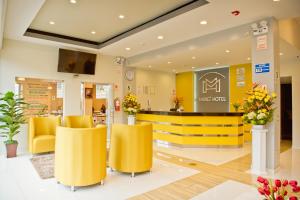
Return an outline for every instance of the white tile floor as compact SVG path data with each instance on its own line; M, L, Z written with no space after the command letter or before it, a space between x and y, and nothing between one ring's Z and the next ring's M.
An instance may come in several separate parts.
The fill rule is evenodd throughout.
M251 145L250 143L246 143L243 148L187 148L171 147L173 146L166 147L165 145L157 144L157 142L154 146L154 149L161 152L187 158L201 162L202 162L214 165L220 165L248 154L251 152Z
M194 170L169 163L159 160L154 159L154 166L152 172L139 175L133 178L126 174L122 174L115 172L109 172L104 186L97 185L95 186L80 188L75 192L71 192L69 188L56 183L55 179L48 179L44 180L40 179L29 160L30 156L28 155L21 155L16 158L8 159L0 156L0 200L80 200L92 200L97 199L114 200L125 199L154 189L183 178L184 178L200 172L195 170Z
M258 193L256 188L245 184L230 180L220 184L213 188L192 198L191 200L221 200L219 199L226 200L251 200L262 199L260 195Z

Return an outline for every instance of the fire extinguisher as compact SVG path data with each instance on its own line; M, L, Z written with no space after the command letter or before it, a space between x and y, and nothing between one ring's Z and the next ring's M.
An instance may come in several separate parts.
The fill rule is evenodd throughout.
M114 103L115 111L120 111L120 100L117 96L117 98L115 98Z

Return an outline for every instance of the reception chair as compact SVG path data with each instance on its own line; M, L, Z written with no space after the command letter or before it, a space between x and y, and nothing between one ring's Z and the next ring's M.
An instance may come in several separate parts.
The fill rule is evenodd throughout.
M111 142L109 154L109 166L112 170L116 170L121 172L130 173L133 178L136 173L150 171L152 167L152 153L153 149L152 142L153 137L152 128L152 124L144 123L145 124L130 125L118 124L112 125Z
M61 117L51 116L47 117L31 117L29 120L29 131L28 136L29 134L28 140L29 152L33 154L48 152L51 152L55 150L55 146L56 128L57 126L61 125Z
M106 126L98 126L95 128L73 128L63 127L59 126L61 127L57 127L57 132L55 150L55 177L58 183L62 183L64 185L71 186L71 190L75 192L75 187L80 186L86 186L95 184L99 183L104 184L104 180L106 176Z
M87 116L88 115L84 116L68 116L64 117L64 125L65 127L74 128L92 128L94 126L93 121L93 120L92 116Z

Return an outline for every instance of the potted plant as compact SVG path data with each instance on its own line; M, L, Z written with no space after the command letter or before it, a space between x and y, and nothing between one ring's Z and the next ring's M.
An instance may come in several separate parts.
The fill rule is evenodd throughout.
M238 111L241 106L241 103L239 102L235 102L233 103L232 104L233 108L234 107L235 112L239 112Z
M16 154L18 142L12 138L16 135L21 131L19 131L20 127L21 124L25 123L25 120L23 112L24 111L24 107L26 104L23 99L16 96L13 92L9 91L8 90L0 99L0 136L5 138L7 139L3 142L6 144L7 158L16 157Z
M137 100L137 98L134 94L130 93L128 93L124 98L124 100L122 104L124 112L126 112L128 115L128 125L134 125L136 120L135 115L140 111L140 107L141 107Z
M265 127L265 125L273 120L273 116L274 110L273 106L276 95L275 93L269 94L267 88L258 84L253 84L252 89L247 93L248 97L245 101L243 106L244 112L242 118L245 124L252 124L252 131L251 129L252 137L252 162L251 169L252 173L259 174L266 172L266 135L268 131Z

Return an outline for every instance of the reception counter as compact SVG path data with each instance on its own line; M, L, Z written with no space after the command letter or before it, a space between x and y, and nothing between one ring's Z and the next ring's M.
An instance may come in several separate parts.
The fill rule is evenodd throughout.
M161 142L176 146L187 147L241 147L244 143L244 128L241 117L243 113L231 113L227 112L217 113L189 112L179 112L157 111L141 111L137 116L137 122L149 122L153 124L153 139L157 142Z

